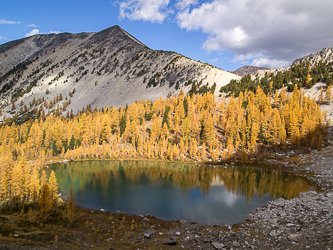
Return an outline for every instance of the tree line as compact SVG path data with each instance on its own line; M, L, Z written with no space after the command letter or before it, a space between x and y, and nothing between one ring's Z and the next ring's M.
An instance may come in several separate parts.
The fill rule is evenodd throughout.
M312 66L311 66L309 62L297 64L293 65L286 70L282 71L277 71L276 73L268 71L266 72L264 77L260 78L257 74L254 79L249 74L241 78L241 80L231 80L229 84L225 86L221 87L220 92L229 93L230 97L233 93L235 97L238 97L240 92L245 92L246 90L250 90L254 93L259 87L263 90L265 94L273 94L275 91L284 87L287 87L288 91L292 92L297 84L298 89L303 87L310 88L315 84L320 81L326 83L327 86L331 86L333 82L332 78L333 66L333 62L321 61Z
M93 111L89 108L67 118L60 115L51 115L26 122L20 125L15 123L3 125L0 129L1 146L10 151L14 160L23 154L28 158L59 156L71 159L91 158L143 157L148 159L206 161L222 161L232 158L236 158L241 154L255 154L259 145L271 145L277 148L285 147L287 143L318 148L322 147L322 138L328 124L327 114L321 111L319 104L304 95L296 86L292 94L288 94L284 89L278 94L271 96L258 87L255 94L251 91L241 92L238 98L231 97L229 103L217 104L212 93L186 95L182 92L177 96L165 99L161 98L153 102L149 100L139 101L125 107L96 109Z

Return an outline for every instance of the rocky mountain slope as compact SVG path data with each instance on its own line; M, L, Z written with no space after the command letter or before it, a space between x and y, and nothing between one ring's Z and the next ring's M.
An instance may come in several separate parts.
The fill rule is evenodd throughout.
M311 88L305 87L303 90L306 97L308 95L312 98L318 100L321 94L322 87L324 91L326 96L326 92L328 79L333 77L333 69L332 65L333 59L333 47L329 48L324 48L319 52L315 54L310 54L294 61L290 67L284 68L265 70L258 70L250 75L252 80L264 78L268 74L277 75L280 71L283 75L293 67L308 63L312 66L310 68L315 70L317 75L315 82ZM333 103L322 103L321 106L322 109L327 111L328 116L332 122L333 120ZM311 80L315 77L314 72L310 72ZM288 84L292 84L291 80ZM325 65L325 67L322 66Z
M262 67L250 66L246 65L248 66L244 66L232 72L233 73L240 76L244 76L249 74L253 74L257 72L259 70L271 70L268 68Z
M287 70L292 66L300 64L309 62L312 68L315 64L316 64L320 62L324 62L328 63L333 61L333 47L329 48L328 46L328 48L324 48L319 52L315 54L310 54L301 58L294 60L294 61L291 66L287 67L288 68L268 69L261 69L257 68L255 72L248 73L252 75L252 78L258 77L256 76L262 77L266 74L264 73L270 72L275 74L280 71L283 72ZM237 71L243 68L249 66L245 66L241 68L233 72L233 73L238 74Z
M331 48L325 48L323 49L319 52L315 54L311 54L299 59L297 59L294 61L292 65L295 65L300 64L306 62L310 62L311 66L312 66L321 61L325 61L329 62L333 61L333 47Z
M192 60L175 52L163 51L155 51L149 48L118 26L114 26L97 33L87 33L73 34L67 33L43 35L39 35L10 42L0 46L0 102L2 106L2 116L10 117L31 103L38 103L37 108L42 109L47 112L57 108L58 103L62 108L63 114L72 109L74 113L90 104L92 108L101 108L106 105L117 107L132 103L137 100L146 99L154 100L161 97L178 94L182 88L186 93L191 87L189 83L193 81L211 86L216 82L216 90L228 83L232 79L241 79L237 75L217 69L210 65ZM57 100L56 105L46 105L52 100Z

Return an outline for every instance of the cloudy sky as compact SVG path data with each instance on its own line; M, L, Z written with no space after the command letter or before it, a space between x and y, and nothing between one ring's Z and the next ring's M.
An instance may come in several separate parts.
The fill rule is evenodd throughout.
M0 9L0 44L32 35L65 32L77 33L82 32L96 32L115 25L119 25L149 47L153 49L175 51L196 60L210 63L219 68L231 71L245 65L263 66L273 68L289 66L296 59L308 54L319 52L323 47L333 47L333 0L213 0L209 1L189 0L109 0L81 1L65 0L51 1L29 0L2 1Z

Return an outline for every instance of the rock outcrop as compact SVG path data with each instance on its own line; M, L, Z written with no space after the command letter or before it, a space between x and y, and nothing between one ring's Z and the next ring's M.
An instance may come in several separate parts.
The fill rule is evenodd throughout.
M262 67L250 66L246 65L248 66L244 66L232 72L233 73L240 76L244 76L250 74L254 74L259 70L271 70L268 68Z
M333 61L333 47L331 48L325 48L323 49L319 52L315 54L311 54L299 59L295 60L292 65L295 65L307 62L310 62L311 66L321 61L325 62L325 61L329 62Z

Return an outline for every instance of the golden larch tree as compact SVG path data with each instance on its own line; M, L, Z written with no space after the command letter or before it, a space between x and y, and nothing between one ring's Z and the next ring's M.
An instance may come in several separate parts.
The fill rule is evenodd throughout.
M42 187L41 189L40 196L38 201L39 211L41 214L42 219L45 221L47 218L49 214L49 213L53 207L53 204L51 191L49 186L48 183L45 183Z
M55 206L57 206L58 196L58 185L56 177L55 172L52 170L50 174L49 181L49 186L52 199L54 207Z

